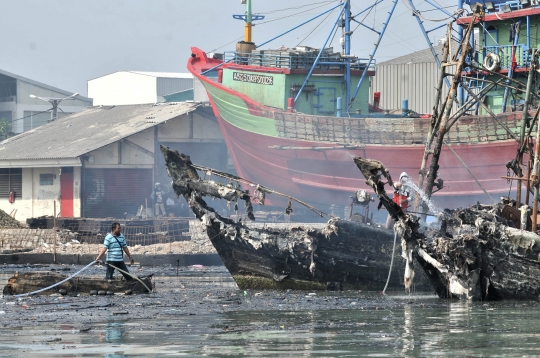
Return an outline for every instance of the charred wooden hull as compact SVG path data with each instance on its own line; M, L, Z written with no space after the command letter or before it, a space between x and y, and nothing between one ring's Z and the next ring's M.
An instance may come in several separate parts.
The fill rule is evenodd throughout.
M218 219L212 219L206 223L206 230L223 262L241 289L256 288L331 289L349 289L382 290L388 277L394 242L393 231L364 224L336 219L332 219L320 229L307 225L297 226L293 225L285 229L268 228L264 229L250 228L240 224L229 224L224 227ZM403 289L404 261L399 257L397 249L389 285L393 289ZM425 277L419 277L415 286L417 290L430 290L429 283Z
M472 208L454 212L454 217L460 217L459 225L448 225L448 233L444 236L434 235L429 239L418 241L419 246L415 250L414 255L427 274L438 295L443 298L451 297L470 300L524 299L531 300L540 300L540 236L528 231L521 230L501 224L501 218L496 215L486 215L486 211L497 211L497 206L485 207L482 211Z
M119 293L124 293L129 290L132 293L147 293L146 288L138 281L132 282L128 282L124 280L116 279L109 281L99 277L90 277L75 277L68 281L60 285L40 293L42 295L48 295L59 292L61 290L65 290L67 295L74 295L78 294L87 295L92 291L101 291ZM3 295L14 295L27 293L39 290L50 286L67 278L68 276L52 272L27 272L23 273L17 273L8 280L8 284L3 288ZM141 277L141 279L147 287L152 288L151 277Z
M506 203L496 204L492 206L482 205L453 211L447 210L441 218L441 228L420 233L418 219L405 213L386 195L384 187L387 182L391 185L392 181L387 169L379 161L360 158L353 158L356 164L394 220L398 220L398 227L403 234L402 240L403 256L407 258L405 281L414 277L413 257L420 264L438 295L442 298L455 298L469 300L524 299L537 301L540 297L540 236L531 232L513 228L520 211Z
M326 225L307 225L284 227L255 227L223 217L206 204L202 197L208 196L234 202L245 201L247 215L253 218L250 193L232 185L226 185L216 182L201 180L188 157L162 146L169 174L173 180L173 188L178 196L183 195L193 212L202 222L207 234L228 270L241 288L262 288L335 289L352 288L376 290L382 290L388 277L394 243L394 237L392 231L361 223L346 221L335 218L330 219ZM401 259L396 258L389 285L394 288L401 287L403 263ZM418 289L429 289L428 281L420 279L416 280Z

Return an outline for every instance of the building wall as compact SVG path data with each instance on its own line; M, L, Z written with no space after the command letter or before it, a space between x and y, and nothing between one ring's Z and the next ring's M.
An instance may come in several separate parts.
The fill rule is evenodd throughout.
M193 89L194 87L194 101L197 102L209 102L209 100L207 92L200 80L196 78L194 78Z
M157 77L157 96L163 96L174 93L190 89L193 89L193 78L167 78Z
M120 184L127 173L142 172L146 170L152 174L155 167L154 162L155 128L157 128L158 141L172 146L193 156L195 162L222 170L227 170L227 149L217 122L213 115L210 107L200 108L193 112L168 121L153 128L148 129L88 153L84 160L84 169L75 165L73 173L73 212L76 217L81 216L84 197L90 195L82 190L92 186L81 177L93 170L107 179L110 172L120 179ZM53 201L57 200L57 215L60 211L61 190L60 185L60 173L61 163L56 167L38 167L39 161L34 161L22 164L22 193L18 193L15 203L11 204L5 199L0 200L0 209L10 213L13 209L17 209L16 219L24 221L28 218L54 214ZM162 155L158 151L156 155L158 160L157 169L164 179L157 175L144 175L145 182L135 189L128 188L132 192L139 192L139 197L147 197L152 189L154 178L167 183L171 180L167 177ZM54 174L53 185L40 185L40 174ZM129 205L129 213L134 214L133 209L138 205ZM93 165L88 162L88 156L93 156ZM127 195L123 194L117 201L121 202ZM110 193L104 192L107 198L111 197ZM131 169L123 172L118 169ZM139 204L145 202L141 199ZM145 169L137 171L133 169Z
M17 104L34 105L38 105L40 106L45 105L51 108L50 104L40 99L30 97L31 94L42 97L61 98L67 97L66 94L58 92L52 90L37 86L33 84L21 81L17 81ZM82 107L81 109L85 108L92 105L92 102L86 101L79 99L75 98L73 99L67 100L59 105L63 110L63 105L74 107Z
M401 109L403 99L408 99L408 108L419 113L431 113L436 96L436 91L439 75L439 69L436 63L413 63L409 64L385 65L378 65L376 75L372 79L372 83L370 91L370 103L373 103L373 92L381 92L381 98L380 107L388 110ZM443 98L445 98L448 92L447 84L443 84ZM447 69L448 74L453 72L453 66Z
M93 99L94 106L105 105L120 105L137 104L154 103L158 100L157 93L157 81L156 77L127 72L117 72L112 74L101 77L88 81L88 96Z
M61 206L60 185L61 168L22 168L22 193L18 193L14 203L10 204L7 199L0 200L0 209L9 214L15 209L17 210L15 217L16 219L24 222L27 218L43 216L52 216L54 213L54 201L56 201L56 212L59 216ZM79 167L74 167L74 174L73 196L74 214L76 216L80 215L80 185L81 181L80 176L81 172ZM40 174L53 174L53 185L40 185Z
M190 113L174 120L168 121L158 126L158 140L161 142L186 142L190 140L198 142L205 140L217 140L223 143L223 137L216 119L214 118L212 112L205 115L198 111Z
M17 81L17 98L16 103L8 104L4 103L0 104L0 110L12 110L12 131L15 133L20 133L46 123L42 119L51 116L50 112L40 114L41 118L35 126L31 124L32 118L28 117L29 112L39 113L51 110L51 104L39 99L30 97L31 94L42 97L61 98L67 97L65 94L51 90L21 81ZM66 113L74 113L83 110L87 107L92 105L92 101L86 101L79 99L67 100L59 104L59 108ZM63 115L62 111L58 110L59 116Z
M151 128L126 138L126 141L118 141L96 150L89 152L88 156L94 156L94 163L92 164L85 162L85 168L152 168L154 162L151 156L138 148L137 146L141 147L153 153L154 149L154 129Z

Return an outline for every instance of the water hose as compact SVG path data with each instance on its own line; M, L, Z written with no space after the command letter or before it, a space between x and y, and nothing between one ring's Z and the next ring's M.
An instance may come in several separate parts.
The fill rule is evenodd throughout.
M106 262L101 261L99 262L103 263L108 266L118 270L120 272L126 274L131 277L137 280L138 281L146 288L147 292L152 292L152 290L148 288L146 284L137 276L133 275L126 271L122 270L121 269Z
M61 281L50 286L34 291L22 294L14 295L15 298L21 297L25 297L45 291L55 287L64 283L75 277L92 266L98 262L94 261L72 275ZM147 292L152 292L145 283L136 276L131 274L130 273L120 269L105 262L100 262L112 267L113 267L119 271L128 275L138 281L146 288Z
M393 266L397 238L398 233L397 230L394 230L394 241L392 255L389 272L388 275L387 281L383 290L382 293L384 295L389 283Z
M48 290L64 283L76 276L80 274L82 272L86 270L96 263L96 261L92 261L92 262L80 270L69 277L55 284L48 287L44 288L31 292L22 294L14 295L14 297L24 297Z

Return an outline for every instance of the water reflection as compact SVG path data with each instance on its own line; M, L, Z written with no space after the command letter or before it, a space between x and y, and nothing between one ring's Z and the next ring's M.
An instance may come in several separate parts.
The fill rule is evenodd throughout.
M414 350L415 346L414 339L414 312L410 304L404 307L404 315L403 332L401 335L402 345L400 354L404 356L411 354Z
M122 357L146 354L158 357L172 356L257 357L275 356L334 357L363 356L367 357L470 356L535 356L540 354L538 343L540 327L540 313L536 302L477 303L409 298L411 302L387 298L404 303L391 305L377 297L373 297L374 304L364 306L368 302L357 299L351 309L279 311L239 311L214 314L188 316L184 315L161 317L151 320L131 320L103 323L88 333L82 334L70 326L42 327L36 326L0 331L0 352L14 355L43 350L43 344L63 331L61 344L52 343L50 347L56 347L58 357L66 353L62 346L74 345L79 352L91 352L107 357ZM303 299L300 295L295 301Z
M109 343L119 343L123 342L124 328L124 323L113 322L111 323L106 324L104 332L105 341Z

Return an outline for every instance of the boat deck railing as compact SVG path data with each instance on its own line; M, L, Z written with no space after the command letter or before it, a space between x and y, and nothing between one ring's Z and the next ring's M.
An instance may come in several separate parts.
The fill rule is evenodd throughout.
M271 51L259 50L252 53L243 53L231 51L224 54L224 61L240 65L245 65L277 68L298 69L309 70L313 65L317 57L317 52L310 52L306 53L285 51ZM340 53L333 53L323 52L316 67L318 69L341 69L345 68L346 59L341 57ZM369 59L355 58L351 60L351 69L356 70L365 70L376 71L376 63L374 59L368 68Z
M496 46L485 46L485 55L481 54L479 56L479 63L483 63L486 54L493 53L499 56L500 60L500 69L510 69L512 66L512 49L513 45L500 45ZM527 45L523 44L519 44L514 47L516 62L517 67L528 67L530 63L532 57L530 49Z
M430 128L431 118L367 118L329 117L306 115L297 113L273 112L273 116L276 122L276 127L281 137L294 139L362 146L367 144L398 145L424 144L426 140L426 134ZM446 140L450 143L474 143L489 142L512 139L503 126L489 116L464 116L451 128ZM499 115L498 120L506 125L516 136L519 132L521 123L521 112L514 112Z

